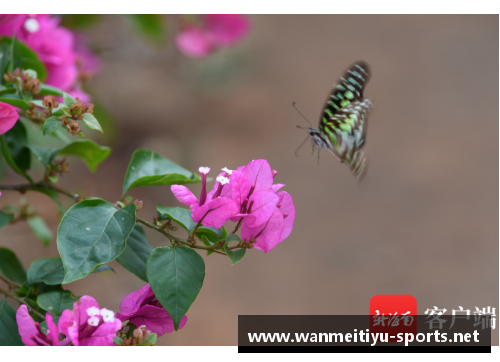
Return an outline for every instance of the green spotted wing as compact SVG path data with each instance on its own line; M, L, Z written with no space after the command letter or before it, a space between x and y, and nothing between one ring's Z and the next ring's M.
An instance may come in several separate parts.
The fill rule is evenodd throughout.
M364 89L370 77L370 71L367 63L363 61L358 61L348 68L344 74L334 86L325 103L320 120L319 128L325 139L329 141L328 149L338 157L341 162L347 163L355 177L359 179L363 176L367 166L367 162L366 157L361 149L365 142L367 127L367 120L372 104L369 99L364 98Z

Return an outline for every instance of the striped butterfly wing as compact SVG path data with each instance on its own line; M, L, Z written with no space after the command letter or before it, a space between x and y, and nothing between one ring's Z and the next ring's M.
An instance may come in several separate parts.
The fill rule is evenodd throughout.
M367 166L367 160L364 153L361 149L365 142L367 127L367 118L372 105L369 99L363 97L364 89L369 79L370 74L368 66L365 62L360 61L353 64L344 74L333 88L331 93L325 103L319 127L325 138L329 139L331 146L330 151L335 154L340 161L347 163L355 177L359 180L363 175Z

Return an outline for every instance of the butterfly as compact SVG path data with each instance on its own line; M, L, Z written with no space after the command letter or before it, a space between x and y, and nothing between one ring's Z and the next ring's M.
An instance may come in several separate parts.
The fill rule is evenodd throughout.
M341 163L346 163L357 180L361 179L365 173L368 165L366 157L362 148L365 143L366 138L368 114L373 106L372 102L363 95L364 89L370 78L370 72L368 64L363 61L357 61L349 67L334 86L325 103L320 117L319 128L308 128L308 132L312 139L313 151L316 144L319 149L326 148L338 158Z

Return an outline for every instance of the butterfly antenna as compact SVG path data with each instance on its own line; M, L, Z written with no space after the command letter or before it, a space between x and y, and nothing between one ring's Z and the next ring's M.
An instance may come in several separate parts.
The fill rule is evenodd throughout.
M309 137L309 134L306 138L300 145L300 146L296 149L295 154L298 158L298 152L302 146L306 143Z
M295 103L297 102L293 102L292 104L293 106L300 115L311 125L312 128L313 126L309 120L296 108ZM298 128L302 128L300 127L298 126Z

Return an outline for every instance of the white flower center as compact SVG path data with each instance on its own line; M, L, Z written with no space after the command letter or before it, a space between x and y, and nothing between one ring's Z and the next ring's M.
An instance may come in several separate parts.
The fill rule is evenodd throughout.
M33 18L30 18L26 20L24 24L24 27L28 32L33 33L37 32L39 30L40 26L37 20Z
M227 178L223 176L219 176L215 179L223 185L231 183L229 182L231 181Z
M97 326L99 323L99 317L97 316L93 316L88 319L87 323L92 326Z
M105 308L104 308L102 309L101 310L101 315L103 318L104 322L114 322L115 316L114 312Z
M226 167L225 167L221 170L225 172L229 175L233 174L232 173L232 170L231 170Z
M205 175L209 173L210 172L210 168L208 167L199 167L199 172Z
M95 316L99 316L101 312L99 308L92 306L93 307L89 307L86 311L87 313L90 317Z

